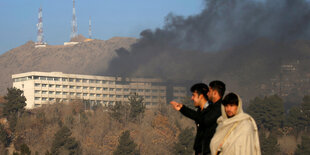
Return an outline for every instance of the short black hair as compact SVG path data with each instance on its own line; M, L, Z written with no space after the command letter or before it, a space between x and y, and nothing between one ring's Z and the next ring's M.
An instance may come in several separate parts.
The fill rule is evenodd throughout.
M217 91L219 94L221 98L222 98L224 94L226 89L225 85L222 81L216 80L209 83L210 88L214 89L212 90L217 90Z
M232 93L227 94L224 98L222 102L223 105L225 106L229 104L230 105L237 105L238 107L238 101L239 103L238 96L236 94L231 92Z
M208 86L206 84L202 83L196 83L198 84L194 84L190 89L190 90L193 94L196 90L198 94L198 95L202 94L206 100L207 98L208 100L207 94L209 90Z

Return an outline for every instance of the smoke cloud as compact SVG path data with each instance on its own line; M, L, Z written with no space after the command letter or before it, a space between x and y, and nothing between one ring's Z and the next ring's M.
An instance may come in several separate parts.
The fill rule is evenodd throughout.
M292 48L286 47L288 42L293 42L297 40L310 40L310 3L306 0L204 0L205 7L200 14L187 17L178 16L170 13L166 18L166 24L162 29L150 30L144 30L141 34L140 40L132 46L130 51L121 48L117 51L118 57L111 62L110 67L107 73L115 75L128 76L160 77L164 79L173 80L182 80L223 79L240 86L240 81L252 83L254 78L263 81L269 78L279 70L279 65L285 61L287 56L291 59L305 57L305 53L298 53Z

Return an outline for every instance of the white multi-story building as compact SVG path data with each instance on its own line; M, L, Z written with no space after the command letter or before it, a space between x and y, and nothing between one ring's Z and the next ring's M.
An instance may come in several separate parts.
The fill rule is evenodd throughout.
M46 104L58 102L69 102L72 100L79 100L88 101L93 104L100 104L104 105L113 104L116 102L128 102L128 98L132 93L136 93L144 98L144 103L148 106L155 105L159 103L167 103L167 87L161 79L149 78L126 78L106 76L98 76L74 74L66 74L59 72L29 72L25 73L17 74L12 75L13 81L13 86L24 91L24 95L27 99L26 104L27 102L26 108L31 109ZM186 96L186 92L184 87L173 87L173 90L177 90L177 94L171 97L179 99Z

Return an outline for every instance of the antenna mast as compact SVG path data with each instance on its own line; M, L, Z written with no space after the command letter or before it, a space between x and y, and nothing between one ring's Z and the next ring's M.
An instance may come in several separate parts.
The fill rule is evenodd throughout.
M42 7L40 7L39 10L38 17L38 21L37 26L36 24L38 30L37 33L37 41L35 47L45 47L46 45L46 44L43 39L43 29L42 14Z
M92 38L91 25L91 17L89 17L89 38L91 39Z
M72 39L77 36L77 24L76 19L75 4L75 0L73 0L73 9L72 24L72 30L70 38Z

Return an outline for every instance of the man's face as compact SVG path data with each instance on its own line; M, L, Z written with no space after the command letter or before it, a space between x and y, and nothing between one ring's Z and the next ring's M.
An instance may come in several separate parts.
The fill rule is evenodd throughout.
M207 94L208 98L208 100L212 102L214 97L214 90L210 87L209 86L209 90Z
M223 107L225 107L225 111L228 118L230 118L236 115L238 107L237 105L233 104L227 104L227 105Z
M194 101L194 106L197 107L199 106L201 100L203 95L202 94L198 95L197 91L193 92L192 95L191 100Z

